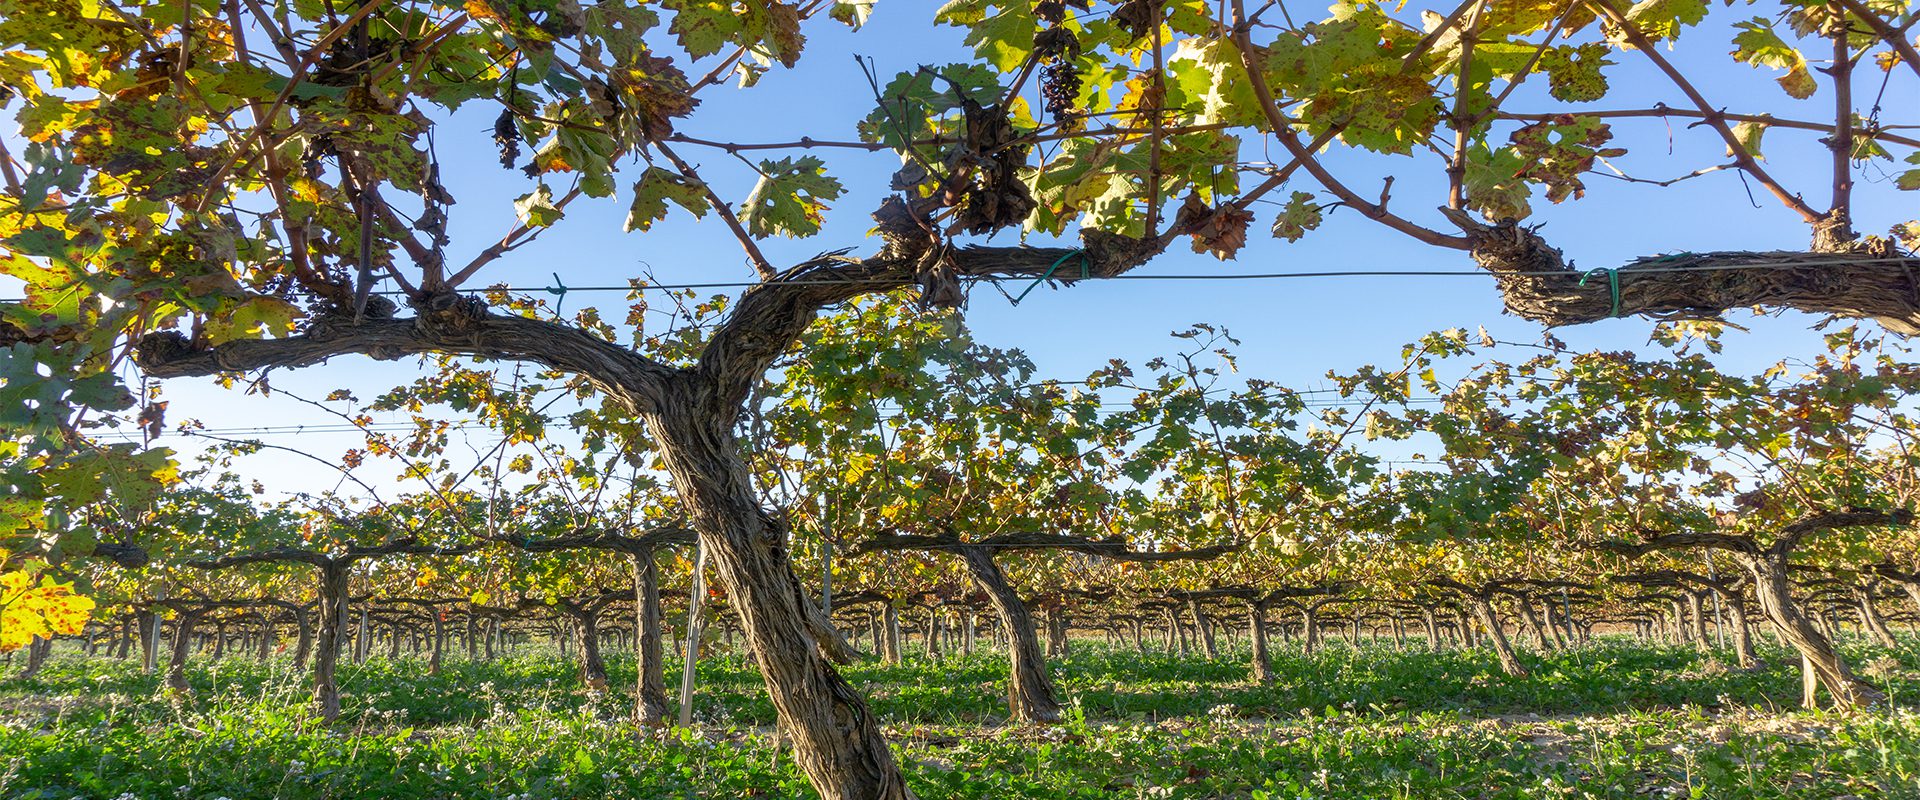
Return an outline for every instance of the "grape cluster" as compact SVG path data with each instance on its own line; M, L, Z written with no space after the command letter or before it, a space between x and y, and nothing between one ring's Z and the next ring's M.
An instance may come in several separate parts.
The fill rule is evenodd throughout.
M1033 57L1043 63L1041 75L1041 93L1046 109L1063 129L1071 130L1078 124L1075 115L1082 78L1074 62L1080 54L1080 44L1076 35L1054 19L1049 27L1035 34Z
M311 138L301 155L302 167L308 177L318 177L324 169L324 160L328 158L337 158L339 154L332 137L324 134Z
M1058 58L1051 60L1042 70L1041 93L1046 109L1056 122L1065 127L1073 125L1082 78L1075 64L1069 59Z
M512 169L520 154L521 135L515 123L514 115L511 109L504 108L495 120L493 128L493 138L500 151L500 162L504 168Z

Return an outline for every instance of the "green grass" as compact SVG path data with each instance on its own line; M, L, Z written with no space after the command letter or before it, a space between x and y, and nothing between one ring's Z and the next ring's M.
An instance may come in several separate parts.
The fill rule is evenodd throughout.
M1073 706L1069 723L1042 729L1004 726L1004 664L998 654L846 669L887 723L915 790L924 798L1844 798L1920 798L1920 716L1903 709L1844 716L1795 711L1799 675L1785 652L1764 653L1774 668L1752 673L1727 670L1691 650L1607 641L1569 652L1526 655L1534 677L1518 682L1501 676L1490 653L1331 648L1312 658L1277 652L1275 684L1251 685L1242 653L1215 661L1111 649L1086 641L1054 665L1056 681ZM578 690L571 665L548 650L529 648L498 662L451 661L440 675L426 675L420 660L375 660L342 668L345 714L330 728L305 714L306 685L285 660L194 662L191 697L169 699L135 664L60 653L32 681L0 680L0 798L356 798L813 797L789 756L771 747L772 710L755 669L734 657L708 658L697 674L699 731L641 738L624 722L631 698L621 691L591 697ZM1896 668L1875 679L1896 697L1920 699L1920 676ZM617 688L632 684L632 661L615 658L609 665ZM1856 664L1882 654L1856 648Z

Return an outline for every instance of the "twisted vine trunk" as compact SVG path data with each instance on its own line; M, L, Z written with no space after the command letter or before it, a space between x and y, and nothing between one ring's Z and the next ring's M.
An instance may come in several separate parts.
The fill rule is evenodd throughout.
M152 674L156 669L158 641L161 627L161 619L149 608L142 608L136 612L139 641L142 654L142 674Z
M808 600L791 567L782 526L758 504L748 470L730 428L734 414L707 413L716 406L708 384L681 379L665 384L666 396L642 415L682 503L737 613L780 720L780 728L793 739L795 760L825 800L893 800L912 797L877 723L861 697L824 658L810 630Z
M165 684L170 691L182 693L190 692L191 688L185 676L185 666L191 650L191 638L201 613L194 611L182 611L177 622L171 646L170 658Z
M256 656L256 661L265 662L270 657L271 651L276 635L275 626L269 614L265 612L258 612L260 630Z
M1249 610L1249 636L1251 641L1253 678L1257 683L1266 684L1273 682L1275 678L1270 656L1266 625L1266 616L1267 604L1251 600L1248 604Z
M52 640L37 636L31 638L27 647L27 657L25 666L16 679L24 681L33 679L43 667L52 645Z
M661 622L663 614L660 599L657 566L650 549L643 553L632 554L631 559L634 573L636 608L636 686L635 717L637 725L643 728L659 728L665 723L669 707L664 674Z
M1191 599L1189 603L1189 608L1194 620L1196 635L1200 640L1203 652L1208 660L1216 660L1219 654L1210 618L1206 615L1202 603L1197 599Z
M595 692L605 691L609 684L605 664L600 645L599 626L599 609L594 606L575 609L570 609L568 613L577 627L581 659L580 680L587 690Z
M901 631L898 610L890 601L884 606L883 613L884 633L883 640L883 660L885 664L894 665L900 664L902 659L901 644Z
M1519 612L1522 623L1527 632L1528 637L1534 641L1540 650L1545 651L1551 646L1549 634L1526 597L1518 597L1515 603L1515 608Z
M1453 611L1455 626L1462 648L1470 648L1477 647L1479 643L1472 620L1467 609L1455 607Z
M1556 610L1553 602L1549 599L1542 597L1540 601L1540 612L1544 623L1553 640L1553 647L1564 648L1570 645L1571 631L1562 627L1571 625L1571 620L1561 619L1564 615Z
M1891 649L1899 648L1899 644L1879 611L1874 593L1875 584L1868 584L1853 587L1853 591L1860 609L1863 626L1867 628L1882 646Z
M1762 612L1776 627L1781 636L1802 656L1804 669L1828 690L1836 707L1847 710L1884 703L1887 698L1884 693L1857 677L1838 654L1831 641L1800 609L1791 596L1786 557L1781 554L1768 553L1743 557L1743 565L1753 577L1755 594ZM1803 702L1811 708L1815 700L1812 691L1803 693Z
M1689 623L1689 635L1698 651L1703 652L1710 652L1712 648L1712 640L1706 623L1705 610L1701 593L1687 590L1684 594Z
M330 722L336 719L340 712L340 697L335 677L338 662L342 648L342 636L347 624L348 606L348 572L345 564L329 563L322 566L319 593L319 629L315 644L313 700L316 712L324 720Z
M973 579L986 595L1009 639L1010 674L1008 687L1009 709L1013 718L1022 722L1045 723L1058 722L1062 713L1034 627L1033 619L1026 606L1011 586L987 549L979 547L962 547L959 551Z
M1486 631L1486 635L1496 654L1503 672L1510 677L1522 679L1529 677L1529 672L1519 659L1512 647L1490 598L1480 595L1468 594L1467 600L1480 626Z
M1751 624L1745 599L1736 593L1727 596L1726 606L1731 623L1734 647L1739 666L1744 670L1754 670L1759 668L1760 664L1753 642Z
M294 671L307 671L307 658L313 658L313 622L307 621L307 612L300 611L300 606L295 606L289 610L294 616L294 628L298 633L298 638L294 643Z
M1301 615L1303 655L1313 656L1320 649L1321 641L1321 633L1316 611L1311 608L1304 608Z
M444 615L438 608L430 608L428 612L432 620L432 639L429 663L429 674L438 674L442 671L446 629Z

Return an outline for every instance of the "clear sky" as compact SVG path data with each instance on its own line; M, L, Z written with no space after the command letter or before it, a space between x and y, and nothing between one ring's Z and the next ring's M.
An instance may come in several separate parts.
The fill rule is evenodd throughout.
M1046 376L1077 377L1114 356L1139 361L1172 351L1168 333L1200 321L1224 325L1240 338L1242 373L1303 389L1321 386L1325 371L1398 360L1399 346L1437 328L1484 326L1501 339L1533 341L1543 333L1537 324L1503 314L1491 279L1475 276L1222 281L1115 281L1036 291L1017 308L988 286L975 287L968 316L979 340L1028 352ZM880 0L866 29L856 33L824 20L809 29L808 52L797 70L774 70L753 90L716 87L679 131L696 137L743 142L856 138L853 125L875 105L850 52L872 57L886 77L915 66L965 60L959 30L929 26L936 2ZM1587 199L1555 206L1536 195L1534 223L1581 268L1615 266L1635 257L1676 251L1804 249L1810 232L1794 215L1753 186L1754 203L1735 172L1724 171L1664 189L1590 176ZM627 197L579 202L556 228L482 274L482 282L544 287L556 272L567 285L620 284L648 269L660 283L743 280L753 277L730 233L711 217L700 223L680 212L648 234L622 234ZM1264 235L1274 210L1266 206L1237 262L1223 263L1180 244L1138 271L1162 276L1362 269L1464 269L1473 266L1464 253L1431 248L1344 210L1330 211L1326 225L1295 245ZM531 189L531 179L498 166L489 131L497 107L477 102L440 127L437 143L453 196L450 260L459 264L505 232L512 223L511 199ZM1815 120L1832 118L1830 87L1806 101L1791 100L1773 84L1773 71L1755 70L1728 57L1729 26L1748 12L1715 8L1707 27L1689 30L1672 56L1714 102L1736 110ZM825 249L864 248L868 218L897 162L892 154L819 150L848 189L817 238L762 243L775 265L789 265ZM1643 118L1618 122L1615 141L1633 152L1619 164L1641 178L1668 178L1723 161L1724 145L1710 129ZM1364 196L1377 193L1381 176L1395 175L1392 208L1437 226L1445 189L1439 156L1357 157L1336 149L1325 160ZM170 422L192 417L216 428L335 423L300 404L217 389L204 380L169 382ZM1781 357L1809 357L1820 348L1813 317L1797 314L1760 318L1738 314L1721 361L1728 369L1756 371ZM418 363L341 358L326 366L276 374L273 384L314 397L345 387L366 397L418 375ZM1766 138L1767 165L1784 183L1823 207L1829 181L1827 153L1816 132L1773 129ZM1608 72L1615 92L1594 108L1687 107L1685 98L1635 53L1624 52ZM1917 195L1897 192L1879 171L1860 173L1855 215L1863 232L1878 233L1920 211ZM333 486L338 475L310 463L272 454L254 457L251 468L275 490L316 490ZM1652 322L1627 318L1555 332L1574 348L1634 349L1645 345ZM743 198L755 175L725 153L682 144L677 148L732 200ZM353 434L308 434L265 438L332 456L358 442ZM1920 85L1904 74L1895 76L1880 103L1895 117L1920 106ZM1511 111L1548 110L1543 80L1535 80L1508 101ZM621 294L572 294L567 309L598 303L612 320L625 316ZM1868 68L1857 91L1866 114L1880 75ZM1315 16L1319 3L1289 3L1295 20ZM1245 150L1248 159L1272 159L1256 141ZM1304 174L1288 188L1318 191ZM169 437L176 448L192 453L192 443ZM1003 232L993 243L1012 244L1018 236Z

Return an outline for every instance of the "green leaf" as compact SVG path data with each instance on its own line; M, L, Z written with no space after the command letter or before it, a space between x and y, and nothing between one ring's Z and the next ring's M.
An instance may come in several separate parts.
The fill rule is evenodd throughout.
M1707 0L1642 0L1628 9L1625 17L1651 39L1657 41L1676 37L1682 27L1697 24L1703 20L1708 10Z
M1803 63L1792 67L1787 74L1778 78L1777 82L1788 95L1796 99L1807 99L1817 92L1818 85L1811 75L1807 65Z
M828 13L832 19L847 25L856 30L860 29L871 15L873 5L875 0L836 0Z
M1202 124L1228 123L1266 128L1265 119L1246 74L1238 49L1227 39L1186 38L1181 40L1173 56L1166 61L1170 78L1169 95L1178 90L1178 96L1170 96L1166 103L1183 107L1194 114L1195 122Z
M1787 70L1786 74L1776 79L1780 86L1792 97L1802 99L1812 96L1817 90L1817 84L1811 75L1804 55L1782 39L1768 19L1756 17L1751 20L1735 24L1736 33L1732 40L1736 48L1731 54L1734 59L1758 67L1767 67Z
M737 15L728 0L663 0L663 6L675 12L668 31L675 35L684 49L695 58L702 58L717 53L730 42L739 39L745 30L741 15Z
M1492 150L1483 144L1475 144L1470 147L1463 179L1469 206L1491 220L1522 219L1531 213L1529 199L1532 190L1520 175L1529 163L1516 149L1510 147Z
M563 216L562 210L555 206L551 190L544 184L540 184L534 191L516 199L514 205L518 218L525 224L531 227L549 227Z
M1573 102L1589 102L1601 99L1608 91L1608 83L1600 68L1615 63L1605 57L1610 52L1603 43L1586 43L1576 46L1555 46L1542 53L1539 66L1548 76L1550 94L1557 99Z
M1761 142L1768 126L1767 122L1759 121L1743 121L1734 125L1732 129L1735 138L1745 150L1759 160L1764 160L1761 150ZM1733 155L1732 148L1728 146L1726 155Z
M763 161L760 165L762 176L742 206L740 217L751 235L762 238L776 234L798 238L813 235L819 231L827 201L837 199L844 191L839 181L825 174L824 163L817 157L807 156L776 161Z
M206 321L204 329L210 343L216 345L232 340L257 338L263 335L277 338L291 333L301 313L297 307L282 299L270 297L252 297L222 313L211 315Z
M648 231L653 224L667 216L669 201L687 210L697 218L704 218L709 208L707 197L701 186L676 173L656 167L650 167L634 185L634 195L625 224L625 231Z
M1309 192L1295 191L1279 216L1274 222L1272 228L1273 235L1291 242L1299 241L1308 231L1318 228L1323 219L1322 210Z
M1920 168L1907 170L1896 177L1895 184L1898 189L1910 191L1920 190ZM1920 151L1915 151L1906 159L1906 163L1920 165Z
M973 47L978 56L1003 72L1012 72L1020 68L1031 54L1035 35L1040 28L1029 0L952 0L936 12L936 21L969 29L963 43Z

